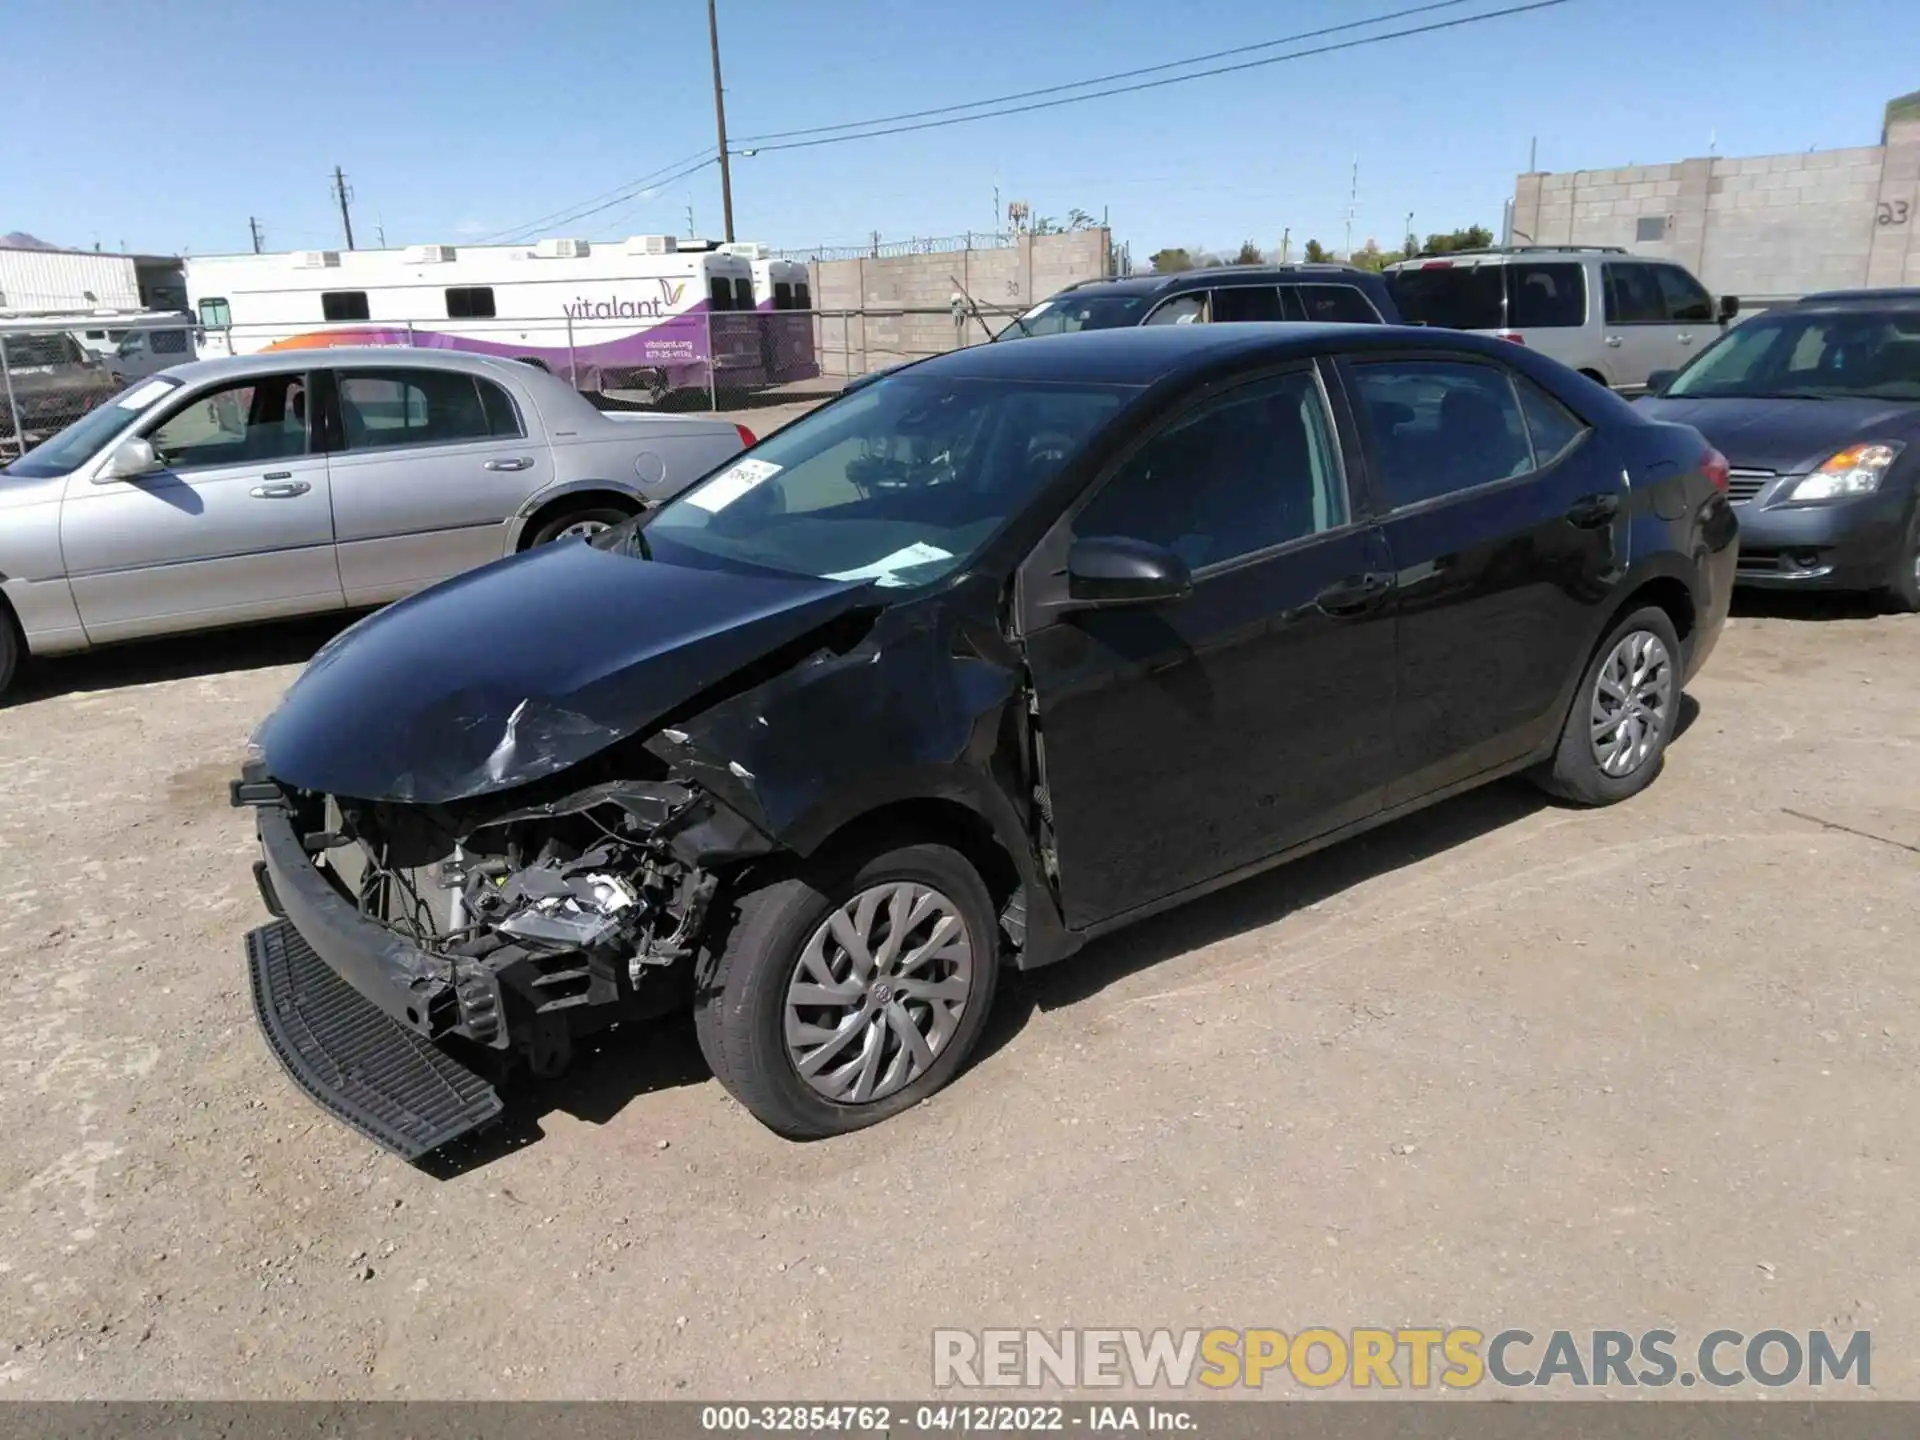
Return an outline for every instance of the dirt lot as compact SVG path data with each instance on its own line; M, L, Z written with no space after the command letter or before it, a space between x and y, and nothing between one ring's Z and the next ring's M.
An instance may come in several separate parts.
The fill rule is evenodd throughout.
M679 1022L631 1032L527 1104L504 1143L439 1179L380 1154L295 1093L257 1036L242 981L241 936L262 915L248 876L250 828L223 793L246 735L329 629L309 626L155 646L46 666L0 730L0 1396L901 1396L927 1392L933 1326L1469 1324L1482 1327L1871 1328L1878 1393L1920 1398L1920 1226L1910 1125L1920 1109L1920 624L1829 605L1742 612L1694 692L1699 708L1650 794L1605 813L1553 809L1520 784L1500 785L1163 918L1005 992L985 1056L946 1094L873 1132L804 1148L773 1139L723 1096Z

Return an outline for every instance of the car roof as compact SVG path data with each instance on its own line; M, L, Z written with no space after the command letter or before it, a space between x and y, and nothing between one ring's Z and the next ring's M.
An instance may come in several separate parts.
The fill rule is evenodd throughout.
M1864 308L1874 308L1884 306L1920 306L1920 287L1880 287L1818 292L1804 296L1780 308L1807 306L1846 306Z
M1626 258L1656 263L1671 263L1654 256L1635 256L1623 246L1570 245L1539 245L1495 246L1447 251L1424 252L1387 266L1386 273L1414 270L1448 268L1455 265L1476 266L1551 260L1582 259L1593 256Z
M1296 264L1274 264L1203 267L1164 274L1152 273L1143 275L1087 280L1070 285L1055 294L1076 294L1155 295L1231 283L1252 284L1285 280L1340 279L1349 280L1369 274L1357 267L1338 263L1301 262Z
M227 376L280 373L308 369L318 364L392 367L400 364L409 368L499 372L503 367L513 367L511 373L524 381L533 368L512 360L472 352L398 346L318 346L259 352L247 355L201 359L170 367L161 373L190 385Z
M1155 325L1089 330L1025 338L1016 344L983 344L925 359L899 372L903 375L1142 386L1234 361L1278 361L1336 350L1383 349L1453 349L1510 358L1511 344L1460 331L1394 325L1269 322L1262 323Z

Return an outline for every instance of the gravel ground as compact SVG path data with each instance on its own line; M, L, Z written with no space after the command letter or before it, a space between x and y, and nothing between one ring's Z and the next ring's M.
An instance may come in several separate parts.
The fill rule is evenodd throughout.
M762 1131L711 1081L683 1021L632 1029L522 1104L504 1140L431 1176L379 1153L295 1093L257 1035L243 981L241 937L263 917L249 878L251 827L224 796L246 735L333 626L306 625L148 646L44 666L0 726L0 1397L845 1397L925 1394L933 1326L1473 1326L1872 1329L1876 1393L1920 1398L1920 1230L1907 1123L1920 1108L1920 981L1911 928L1920 888L1920 623L1828 604L1743 611L1693 692L1698 708L1652 792L1603 813L1555 809L1519 783L1498 785L1168 915L1006 990L983 1056L946 1094L880 1128L829 1144L791 1146Z

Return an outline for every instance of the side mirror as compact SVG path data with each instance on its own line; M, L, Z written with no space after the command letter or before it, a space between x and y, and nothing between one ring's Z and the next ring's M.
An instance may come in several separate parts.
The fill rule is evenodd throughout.
M1170 550L1140 540L1114 536L1097 536L1076 540L1068 556L1068 601L1071 608L1097 608L1146 605L1185 598L1193 589L1189 566Z
M124 441L112 452L103 468L96 474L96 484L134 478L155 472L162 467L151 443L143 438L133 438Z
M1737 315L1741 308L1741 303L1738 296L1730 295L1721 295L1718 302L1718 322L1723 325L1730 323Z
M1678 372L1673 369L1659 369L1650 372L1647 378L1645 393L1650 396L1657 396L1663 393Z

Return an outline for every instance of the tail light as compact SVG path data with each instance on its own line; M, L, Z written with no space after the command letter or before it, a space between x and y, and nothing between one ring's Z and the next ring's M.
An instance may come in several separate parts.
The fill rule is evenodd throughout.
M736 423L734 427L738 435L743 448L750 448L758 441L753 431L743 424Z
M1725 492L1729 489L1730 467L1728 459L1716 449L1709 446L1700 462L1700 469L1718 490Z
M1498 330L1494 332L1496 338L1520 345L1525 346L1526 342L1523 335L1519 332L1510 330Z

